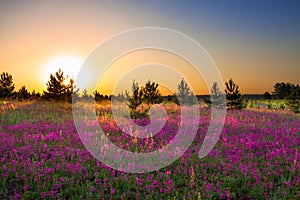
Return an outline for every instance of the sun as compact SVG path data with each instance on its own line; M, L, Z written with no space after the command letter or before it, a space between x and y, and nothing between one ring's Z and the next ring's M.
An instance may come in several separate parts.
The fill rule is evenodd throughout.
M44 68L44 81L46 81L47 82L50 78L50 74L55 74L60 68L64 73L64 75L69 77L70 78L76 79L78 73L82 64L83 64L83 60L81 57L72 55L60 55L50 59L45 63Z

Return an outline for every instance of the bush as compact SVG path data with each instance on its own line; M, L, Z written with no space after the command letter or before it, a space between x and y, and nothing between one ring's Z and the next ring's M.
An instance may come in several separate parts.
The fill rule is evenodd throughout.
M284 110L286 107L284 103L282 102L280 103L279 104L279 108L282 110Z
M254 108L254 104L252 98L249 102L249 108Z
M271 101L268 101L267 108L268 109L272 109L273 106L272 105Z

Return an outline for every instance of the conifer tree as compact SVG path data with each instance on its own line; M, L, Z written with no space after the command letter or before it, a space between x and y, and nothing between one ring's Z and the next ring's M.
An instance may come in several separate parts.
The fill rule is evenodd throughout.
M43 95L45 98L50 100L50 99L66 101L71 101L73 93L76 92L78 92L78 90L75 91L74 79L70 79L68 83L64 82L67 80L67 77L65 77L63 72L60 68L54 75L52 74L50 75L50 79L47 83L47 91L44 91L44 95Z
M292 87L290 93L286 99L285 102L289 109L293 111L295 113L299 113L300 111L300 87L297 83L297 85L292 85Z
M194 94L194 93L190 91L190 88L187 83L183 78L179 84L178 83L177 89L177 93L175 93L175 94L178 99L176 101L177 104L182 103L180 104L187 105L192 105L197 103L197 98Z
M226 87L225 92L226 93L227 105L229 109L241 109L245 107L244 98L241 94L239 90L239 86L230 78L228 82L225 83Z
M8 74L7 72L3 72L0 76L0 98L6 98L11 96L15 87L14 87L12 75Z
M31 95L27 90L25 86L22 86L18 92L17 95L18 99L21 100L29 99Z
M217 82L214 82L212 87L211 90L211 101L212 105L213 105L218 108L224 108L225 104L225 100L224 93L221 92L218 86Z
M100 101L104 99L104 95L100 94L100 92L96 90L93 92L93 93L95 101Z
M139 84L133 80L132 86L131 91L132 89L132 94L129 100L129 104L128 105L131 110L135 110L143 101L143 92L139 86Z
M150 81L150 80L148 81L147 81L144 87L143 86L141 90L142 94L142 100L149 104L158 104L162 102L162 96L159 91L158 88L159 84Z

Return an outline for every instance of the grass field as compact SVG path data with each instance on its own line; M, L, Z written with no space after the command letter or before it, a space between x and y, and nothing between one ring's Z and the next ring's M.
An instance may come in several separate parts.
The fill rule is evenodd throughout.
M0 104L0 155L1 160L0 177L0 199L150 199L300 199L300 154L300 119L292 113L284 110L248 109L240 111L228 110L222 134L216 146L205 158L199 159L198 153L210 121L210 108L200 108L201 115L197 135L189 149L176 161L165 168L152 172L141 174L126 173L114 170L95 159L83 145L75 129L70 104L38 101L26 102L2 102ZM166 145L175 135L180 121L179 112L180 108L174 104L165 105L168 115L168 119L164 128L152 138L138 140L133 137L124 134L116 125L112 117L109 104L97 104L96 108L99 115L99 124L108 134L109 139L122 148L138 152L147 152ZM139 120L139 124L147 123L148 118Z

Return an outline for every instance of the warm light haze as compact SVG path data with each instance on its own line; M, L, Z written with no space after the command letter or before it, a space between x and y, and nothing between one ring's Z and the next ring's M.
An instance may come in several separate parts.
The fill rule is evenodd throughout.
M173 29L181 32L191 37L201 44L208 52L218 67L224 81L232 77L240 87L242 93L262 93L273 90L273 85L277 82L286 82L299 83L300 67L300 1L174 1L140 1L136 0L124 1L35 1L31 0L25 1L0 1L0 73L7 72L12 75L17 91L24 84L29 91L35 90L40 92L46 89L46 83L49 79L50 73L54 73L60 68L70 77L75 78L81 66L90 53L103 41L120 32L139 27L160 27ZM122 57L113 63L112 67L102 79L99 90L105 94L110 94L124 73L138 65L153 63L162 63L183 71L184 76L188 79L198 94L208 93L207 87L200 77L196 77L185 61L171 54L154 52L150 51L135 52ZM131 77L126 82L130 90ZM151 74L139 70L138 76L144 73ZM152 77L144 77L148 79ZM144 82L136 78L140 82ZM167 89L164 93L168 93Z

